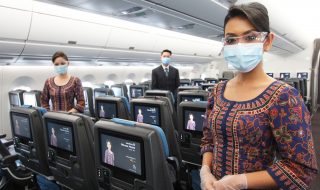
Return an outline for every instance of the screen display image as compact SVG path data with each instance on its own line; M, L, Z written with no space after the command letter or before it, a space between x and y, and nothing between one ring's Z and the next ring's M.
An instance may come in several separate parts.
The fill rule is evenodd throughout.
M188 102L193 102L204 101L204 98L201 96L181 96L181 102L185 102L183 101L187 102L190 101Z
M139 142L135 142L130 140L120 138L104 134L101 134L100 140L101 156L101 161L106 164L123 169L124 170L140 175L142 174L141 167L141 145Z
M285 79L290 78L290 73L286 72L287 73L280 73L280 78L284 78Z
M131 88L131 98L136 98L142 96L143 96L143 90L140 88Z
M16 94L12 94L8 95L10 96L10 103L13 107L18 106L20 106L19 96Z
M118 87L112 87L112 89L114 93L115 96L120 97L122 96L122 89Z
M117 103L99 102L97 104L97 109L99 118L111 119L117 117L117 109L116 104Z
M308 72L298 72L297 74L297 78L308 79Z
M145 123L153 125L155 125L159 126L160 124L160 112L159 107L147 106L136 105L134 108L134 114L135 120L136 122Z
M202 81L194 81L194 86L200 86L205 82Z
M217 82L214 80L208 80L207 82L211 84L215 84Z
M203 123L205 116L205 111L186 110L185 110L184 111L184 129L188 131L193 131L202 132Z
M52 147L54 147L71 152L75 151L74 150L73 143L73 134L72 127L70 126L59 123L47 121L47 126L48 144Z
M94 94L95 97L106 96L106 93L101 91L95 91Z
M23 137L30 139L31 139L31 133L30 124L28 116L24 116L19 114L12 114L12 121L14 133L15 135Z
M274 77L274 73L266 73L268 76L273 77Z
M37 105L36 97L35 94L26 93L25 92L23 96L24 100L24 105L30 105L36 107Z

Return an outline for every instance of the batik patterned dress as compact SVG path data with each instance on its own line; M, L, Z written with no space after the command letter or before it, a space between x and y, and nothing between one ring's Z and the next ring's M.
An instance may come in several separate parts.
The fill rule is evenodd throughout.
M84 95L81 81L78 77L71 76L71 77L67 84L62 86L60 86L56 85L54 81L54 77L52 77L46 80L41 97L41 106L47 109L48 110L50 109L49 105L49 101L51 98L52 104L52 111L68 111L74 108L79 112L82 113L84 110L85 101L84 100ZM75 106L75 98L77 102Z
M269 86L258 96L252 100L239 102L227 100L223 95L226 87L227 81L223 81L215 86L209 99L203 131L204 136L202 140L202 154L206 152L213 152L212 170L215 177L219 179L226 175L248 173L257 171L266 170L281 189L306 189L317 173L317 167L313 142L311 131L311 122L310 115L297 90L281 81L275 81Z

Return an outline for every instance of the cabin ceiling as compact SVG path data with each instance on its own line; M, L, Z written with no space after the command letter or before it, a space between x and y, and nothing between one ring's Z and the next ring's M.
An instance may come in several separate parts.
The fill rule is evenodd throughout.
M52 3L67 7L109 16L130 21L183 33L201 37L218 41L220 41L223 34L223 24L224 18L227 13L227 8L238 0L201 0L201 4L198 0L39 0L39 1ZM305 48L297 44L292 40L288 39L280 32L273 30L276 34L276 38L271 52L275 54L286 55L297 53Z

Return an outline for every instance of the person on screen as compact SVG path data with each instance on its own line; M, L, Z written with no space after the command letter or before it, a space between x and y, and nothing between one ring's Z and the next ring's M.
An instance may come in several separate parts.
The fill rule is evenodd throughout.
M111 149L112 147L111 143L108 139L106 142L107 149L105 151L104 162L110 165L114 166L114 154Z
M189 114L189 119L187 125L187 130L195 130L196 124L194 120L193 119L193 114Z
M105 117L105 113L104 108L101 104L101 108L99 112L99 117Z
M42 107L48 110L55 111L65 111L71 113L76 113L78 112L83 113L85 104L84 95L82 84L81 80L78 77L72 76L68 73L69 62L66 54L62 52L58 51L52 57L52 61L54 66L53 68L56 74L56 76L51 77L46 80L43 89L41 96L41 107ZM50 100L52 103L52 110L50 107Z
M298 90L292 87L283 81L279 81L267 75L264 70L263 54L271 49L275 35L270 31L268 9L261 3L254 2L247 4L239 4L233 5L229 8L225 18L224 25L223 52L226 62L237 70L238 74L232 79L218 83L214 88L208 100L206 115L203 125L203 135L201 147L202 165L200 172L202 190L209 190L213 189L218 190L267 189L282 189L289 190L308 189L311 182L317 177L318 171L316 156L311 127L311 116Z
M137 122L143 123L143 119L142 110L140 109L138 109Z
M18 120L15 120L15 127L14 128L15 132L17 135L21 135L20 128Z
M134 89L132 92L132 98L135 98L136 97L136 93Z
M56 146L57 148L57 138L55 134L55 129L53 128L51 128L50 143L52 146Z

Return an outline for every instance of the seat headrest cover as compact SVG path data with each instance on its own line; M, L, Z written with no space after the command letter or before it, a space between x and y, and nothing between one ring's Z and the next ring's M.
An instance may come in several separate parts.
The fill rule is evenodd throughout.
M114 118L110 120L112 121L112 122L120 124L127 126L133 127L134 125L135 127L136 122L122 119L118 118Z

